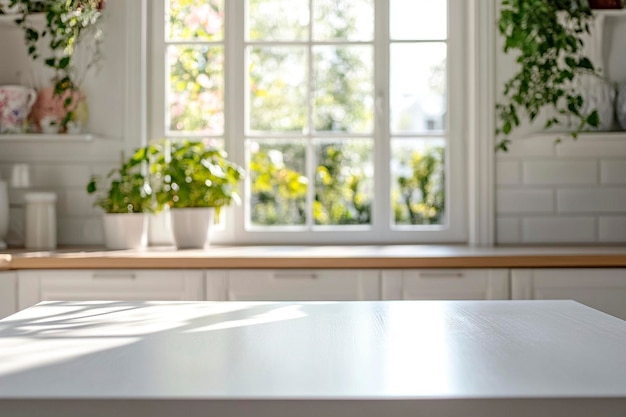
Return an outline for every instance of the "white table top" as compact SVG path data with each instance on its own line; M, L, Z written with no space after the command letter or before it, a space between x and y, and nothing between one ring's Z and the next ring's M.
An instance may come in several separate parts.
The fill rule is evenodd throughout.
M613 401L607 411L626 406L626 322L571 301L383 301L375 302L223 302L44 302L0 321L0 416L13 414L31 400L133 400L148 401L178 400L209 401L258 400L350 401L367 400L412 400L408 403L432 400L476 400L476 404L504 404L501 400L536 400L577 399L568 403L577 404L581 399Z

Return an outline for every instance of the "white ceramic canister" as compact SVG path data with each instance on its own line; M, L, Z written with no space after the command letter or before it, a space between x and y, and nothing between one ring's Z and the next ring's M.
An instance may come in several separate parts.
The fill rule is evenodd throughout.
M626 130L626 82L623 82L618 85L617 91L616 110L616 116L620 125L623 130Z
M32 190L29 189L30 185L30 169L28 164L19 163L13 165L12 174L9 185L9 197L10 211L9 216L10 220L9 229L6 241L9 246L24 247L25 221L25 206L24 195Z
M8 186L6 181L0 180L0 249L5 249L7 246L5 241L9 228L9 207Z
M25 210L25 246L27 249L50 250L55 249L57 242L56 219L56 203L57 197L55 193L49 192L30 192L25 194L24 198L26 207Z

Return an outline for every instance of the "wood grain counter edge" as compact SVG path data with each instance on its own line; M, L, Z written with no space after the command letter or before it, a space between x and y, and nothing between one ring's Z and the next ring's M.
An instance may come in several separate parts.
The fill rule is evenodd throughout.
M27 252L6 255L0 254L0 269L18 270L23 269L403 269L426 268L529 268L626 267L626 248L610 248L605 251L595 248L586 253L584 249L554 249L550 252L530 249L510 250L487 249L475 250L442 246L428 250L404 246L397 249L388 246L363 249L346 249L344 254L330 248L226 248L191 251L91 251Z
M10 267L12 256L7 254L0 254L0 270L5 270L10 269Z

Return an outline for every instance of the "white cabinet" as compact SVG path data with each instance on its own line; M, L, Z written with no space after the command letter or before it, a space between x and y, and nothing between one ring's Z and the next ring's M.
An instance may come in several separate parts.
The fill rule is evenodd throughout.
M10 272L0 272L0 319L17 312L17 274L14 272Z
M620 318L626 319L626 269L592 269L579 268L575 269L512 269L511 279L512 299L571 299Z
M387 300L484 300L509 299L509 284L508 269L433 269L431 270L387 270L382 272L382 299Z
M380 273L376 270L318 270L284 269L280 270L206 270L206 300L253 301L319 301L376 300L380 298Z
M183 300L195 301L203 299L204 293L203 271L199 270L103 270L25 270L19 271L18 308L23 309L42 301L65 300L81 301L86 300L152 300L156 301Z

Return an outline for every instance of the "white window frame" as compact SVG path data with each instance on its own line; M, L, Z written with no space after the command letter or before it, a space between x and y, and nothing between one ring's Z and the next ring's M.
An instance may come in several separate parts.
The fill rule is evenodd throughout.
M373 203L372 225L364 232L362 227L339 226L337 231L282 232L278 231L245 231L244 206L227 207L224 211L224 228L213 234L212 242L218 244L396 244L419 243L468 243L473 243L474 236L468 236L468 218L483 217L492 210L488 204L483 210L474 206L470 212L468 205L469 192L476 181L489 186L492 179L468 174L467 150L474 149L467 143L476 140L474 133L468 130L468 106L473 100L468 95L472 72L468 70L469 56L473 51L468 52L468 11L481 9L480 0L448 0L448 101L449 109L446 156L446 226L414 226L409 230L393 229L390 225L389 178L389 103L385 93L389 87L381 88L388 80L388 28L389 0L376 0L375 57L375 92L382 105L382 112L377 112L375 126L375 161L376 173L385 171L385 175L375 175L374 182L377 197ZM226 149L231 159L244 165L244 115L241 110L245 94L245 83L238 81L244 79L244 39L243 22L237 23L237 15L243 15L244 0L226 0L227 16L225 39L225 74L235 74L225 80L225 138L241 138L241 140L226 140ZM165 138L165 124L163 120L165 105L165 82L166 67L164 41L164 0L150 0L150 52L148 102L149 121L148 139ZM489 234L472 232L484 243L488 243ZM241 53L232 53L233 48ZM241 97L239 102L233 97ZM240 24L240 30L234 30ZM486 224L484 230L491 226Z

